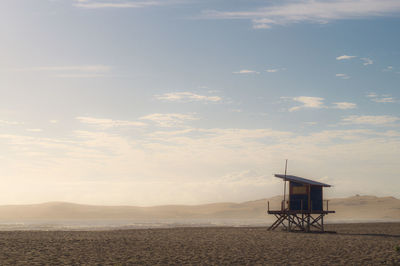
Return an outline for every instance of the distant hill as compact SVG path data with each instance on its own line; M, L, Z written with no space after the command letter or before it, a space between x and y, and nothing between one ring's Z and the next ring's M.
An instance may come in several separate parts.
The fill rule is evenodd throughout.
M61 202L52 202L40 204L26 205L14 205L0 206L0 221L47 220L61 220L110 219L196 219L204 218L227 219L261 219L272 220L273 216L267 214L267 202L270 201L270 208L275 209L279 208L282 197L278 196L272 198L240 203L218 203L198 205L191 206L187 205L171 205L148 207L122 206L105 206L85 205ZM328 220L400 220L400 200L393 197L355 196L354 197L333 199L329 200L329 210L336 210L336 214L330 214L327 218Z

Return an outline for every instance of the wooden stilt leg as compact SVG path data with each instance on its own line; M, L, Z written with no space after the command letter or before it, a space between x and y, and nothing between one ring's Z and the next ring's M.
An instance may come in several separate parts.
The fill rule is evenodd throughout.
M324 232L324 219L323 221L324 216L322 213L321 218L321 231Z

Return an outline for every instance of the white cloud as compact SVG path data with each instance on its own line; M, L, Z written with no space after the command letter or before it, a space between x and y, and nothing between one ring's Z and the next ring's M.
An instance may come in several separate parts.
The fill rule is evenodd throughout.
M324 106L323 104L324 98L319 97L299 96L300 97L296 97L290 98L290 99L296 102L298 102L302 104L303 105L293 107L289 109L290 112L299 110L304 108L317 109L323 108Z
M389 72L393 71L393 66L387 66L386 68L381 71L387 72Z
M243 69L245 70L239 70L241 71L232 72L235 74L258 74L260 73L254 70L249 70Z
M317 123L319 122L311 121L309 122L305 122L304 124L311 126L319 124Z
M372 60L369 58L359 58L363 61L364 61L363 65L365 66L373 64L373 60Z
M218 102L222 100L222 98L218 96L213 96L201 95L190 92L173 92L171 93L167 93L160 95L156 95L155 97L160 100L170 101L187 102L199 101L208 102Z
M148 134L149 137L153 138L157 138L161 137L161 138L174 136L183 135L184 135L192 132L196 130L193 128L187 128L183 129L167 131L155 131Z
M146 124L142 122L133 121L117 120L110 119L104 118L98 118L82 116L78 116L80 117L76 117L76 119L83 123L92 125L105 129L116 127L131 126L145 126Z
M358 56L343 55L341 56L336 57L336 60L347 60L352 59L357 57Z
M277 138L285 138L293 134L290 132L280 131L269 129L253 129L231 128L214 128L210 129L199 129L198 131L206 134L206 136L213 138L218 138L218 140L227 143L232 141L236 141L244 139L248 140L255 139L270 138L268 137Z
M387 94L383 95L379 95L375 93L372 92L367 94L366 97L370 98L371 101L379 103L395 103L396 101L396 99L390 95Z
M372 101L380 103L392 103L396 102L394 98L392 97L381 97L383 98L378 98L372 99Z
M372 92L370 94L369 92L366 96L366 97L371 98L377 97L378 95L376 93Z
M387 115L372 115L366 116L352 115L342 119L343 124L353 124L362 125L362 124L366 125L370 125L383 126L392 125L396 122L400 120L400 118L395 116Z
M347 74L341 73L336 74L335 76L340 78L343 79L350 79L350 78Z
M329 184L334 185L328 197L355 194L353 190L362 189L363 193L386 193L399 197L399 180L391 178L399 172L398 155L400 148L400 132L394 130L386 131L365 129L349 130L331 130L319 131L308 134L301 134L264 128L256 129L232 128L216 128L206 129L199 128L172 132L168 129L140 138L102 132L77 131L67 139L53 139L34 136L21 136L0 134L0 142L3 149L7 150L7 156L3 158L3 172L7 174L0 191L0 201L7 203L27 203L59 200L93 204L118 204L147 205L170 204L196 204L210 202L255 200L275 195L281 191L281 182L272 176L281 171L285 157L290 159L289 173L312 178L329 175ZM352 185L343 185L341 181L351 175ZM359 188L354 184L365 182L367 187ZM375 176L382 176L378 181ZM9 189L17 186L18 190Z
M334 107L332 108L339 109L343 109L341 110L349 109L353 109L357 107L358 106L354 103L346 102L337 102L332 104L334 104Z
M272 27L268 24L264 23L260 23L258 19L258 22L256 23L254 23L253 28L256 29L268 29Z
M266 72L271 73L276 73L277 72L286 70L286 68L276 68L272 69L267 69Z
M320 0L305 0L300 2L284 1L279 2L283 4L268 6L250 11L204 11L201 16L205 18L224 19L247 19L252 20L254 28L259 29L269 28L273 25L286 25L303 22L320 23L326 23L337 20L348 19L357 19L369 17L375 17L386 16L396 14L400 11L400 2L397 0L349 0L345 1L341 0L324 1Z
M53 124L60 122L58 120L54 119L48 121Z
M26 129L26 131L33 132L42 132L42 129L36 128L29 128L31 129Z
M346 110L344 109L353 109L357 107L358 106L354 103L348 102L335 102L332 107L328 107L324 105L324 98L318 97L302 96L290 98L284 97L280 97L283 99L289 99L296 102L301 103L301 105L292 107L288 110L291 112L306 108L313 109L329 108Z
M191 114L170 113L163 114L159 113L155 113L153 114L147 115L140 118L140 119L153 121L161 127L182 127L185 121L197 120L198 118Z
M14 121L2 120L0 120L0 125L20 125L24 123Z

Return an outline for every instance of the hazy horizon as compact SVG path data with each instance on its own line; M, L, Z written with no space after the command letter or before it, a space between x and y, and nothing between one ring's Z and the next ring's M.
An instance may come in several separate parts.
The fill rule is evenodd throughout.
M61 201L97 205L121 205L150 206L172 204L198 204L214 202L242 202L279 195L283 189L283 182L272 174L284 172L285 159L289 159L288 173L334 185L323 190L326 198L336 198L359 195L393 196L400 199L400 86L400 1L390 0L271 1L121 0L3 0L0 7L0 205Z
M265 205L267 208L267 201L272 200L278 200L279 204L283 198L283 194L279 195L273 195L268 197L260 198L249 199L244 201L214 201L204 202L196 204L187 204L183 203L179 204L170 204L146 205L120 204L106 204L108 203L100 204L91 204L83 202L75 201L49 201L35 202L15 204L1 204L0 206L26 206L30 205L63 204L67 204L89 206L114 207L129 207L150 208L154 207L175 206L188 206L186 207L194 206L198 206L218 204L241 204L245 203L261 201L265 201ZM375 195L364 195L356 194L343 197L324 197L324 205L326 201L336 200L349 199L357 197L364 198L368 198L385 199L392 198L400 201L400 198L393 196L384 196L380 197ZM281 208L278 205L273 208Z

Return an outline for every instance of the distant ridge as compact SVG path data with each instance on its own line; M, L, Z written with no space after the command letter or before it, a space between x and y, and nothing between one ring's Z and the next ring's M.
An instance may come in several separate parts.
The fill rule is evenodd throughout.
M267 202L270 201L270 207L276 209L280 207L281 196L276 196L268 199L264 199L239 203L215 203L199 205L169 205L149 207L123 206L105 206L87 205L63 202L51 202L39 204L25 205L8 205L0 206L0 221L47 220L75 220L98 219L198 219L206 218L211 219L261 219L272 220L273 217L267 215ZM331 199L329 202L329 210L336 210L336 214L331 214L326 218L329 220L400 220L400 200L393 197L355 196L354 197Z

